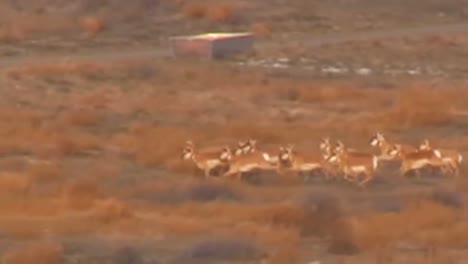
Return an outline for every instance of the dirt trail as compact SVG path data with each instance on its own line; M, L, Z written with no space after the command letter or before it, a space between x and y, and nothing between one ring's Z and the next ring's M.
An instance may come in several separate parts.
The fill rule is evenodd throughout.
M77 54L63 54L55 53L36 55L38 54L25 54L12 57L3 58L0 62L0 69L16 66L25 63L56 62L96 60L109 60L132 59L142 58L153 59L173 56L170 48L151 47L147 47L120 49L110 48L96 49L91 52L81 52ZM463 23L439 25L431 25L422 27L367 31L351 33L336 33L319 36L312 36L296 37L292 40L289 40L291 44L299 42L304 45L310 47L318 47L322 45L339 44L354 41L363 41L383 39L405 37L409 36L414 37L419 37L434 34L444 34L468 32L468 22ZM273 41L260 41L255 45L259 48L264 48L273 47L278 44Z

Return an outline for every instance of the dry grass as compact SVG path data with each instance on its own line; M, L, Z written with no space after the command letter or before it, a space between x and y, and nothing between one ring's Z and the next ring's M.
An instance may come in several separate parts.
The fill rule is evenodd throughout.
M360 248L365 249L375 249L391 247L395 247L397 243L403 239L414 239L418 240L418 233L433 229L444 229L454 225L458 220L458 212L451 208L430 201L424 200L410 205L400 213L388 213L369 215L355 220L356 224L355 239Z
M39 161L33 163L29 165L27 169L27 173L35 183L53 183L61 181L64 179L63 171L57 163L47 162L43 162Z
M9 70L7 74L9 77L17 79L23 76L30 76L43 77L57 75L73 74L77 74L86 76L97 73L103 69L103 64L97 64L94 62L64 62L62 63L45 63L25 65L20 66L17 68Z
M85 16L87 17L82 17L79 21L79 23L82 29L91 36L94 36L99 33L105 30L105 24L101 18L93 16Z
M42 241L37 241L39 242L32 243L28 245L22 246L9 250L3 257L2 263L9 264L28 264L32 263L43 264L59 264L63 262L64 256L64 249L62 245L54 242Z
M20 41L31 37L38 34L62 33L74 29L73 22L65 15L57 13L51 14L53 13L29 12L23 12L6 3L0 3L0 12L2 27L0 31L0 41Z
M69 184L63 193L63 197L65 204L67 208L79 210L88 209L92 207L97 199L102 198L103 194L102 194L98 184L99 183L88 180L84 180L82 181L76 181Z
M258 37L265 38L271 37L270 36L272 35L272 30L270 26L268 24L264 23L255 23L250 26L251 31Z
M187 17L193 19L207 19L211 21L218 22L227 22L231 21L235 18L236 12L233 6L226 4L211 3L197 2L189 3L185 4L182 8L182 13Z
M31 179L26 175L22 173L8 172L3 172L0 176L0 190L1 188L3 194L8 193L16 195L23 196L27 194L31 189L32 185Z
M91 210L91 216L92 218L104 223L107 224L124 219L127 219L133 216L133 212L126 203L113 198L102 200L96 200L94 206Z
M405 127L420 126L442 126L453 122L455 118L452 110L456 104L455 97L450 93L445 92L441 90L428 87L410 87L399 95L392 109L387 116L388 121L394 124L399 124Z
M391 89L380 89L357 82L305 80L244 71L213 65L168 62L165 66L155 65L154 76L146 77L137 73L145 70L144 64L130 63L116 67L103 64L95 69L101 74L116 77L117 82L109 83L87 73L86 65L74 69L56 65L50 69L21 70L16 74L24 76L14 81L24 87L21 94L28 98L28 105L22 102L12 89L6 91L0 114L0 167L5 171L0 177L2 196L0 200L0 227L9 237L21 240L37 239L49 233L63 239L97 235L106 238L124 237L146 245L148 239L163 238L173 241L200 241L209 236L233 237L236 241L209 241L188 249L191 254L223 258L254 252L260 244L265 263L302 263L303 244L310 239L320 240L320 251L334 259L336 255L363 253L370 256L384 251L399 254L397 245L404 240L422 247L449 249L464 248L467 244L467 226L463 218L465 185L463 178L456 187L429 191L429 184L403 183L399 186L372 186L365 190L357 190L335 183L306 186L288 179L274 180L266 176L268 184L256 186L240 182L201 182L191 178L193 165L181 162L180 152L186 140L190 139L200 146L235 144L239 139L256 138L261 145L270 143L274 146L293 142L305 149L318 149L318 143L323 136L338 138L357 148L368 147L368 137L379 127L395 142L414 132L419 137L424 124L451 130L458 120L451 115L452 107L463 110L464 91L458 88L442 90L435 86L427 90L423 84L413 84L407 91L397 85ZM368 209L367 205L383 195L401 201L400 192L417 193L422 190L426 193L419 201L397 206L378 203L379 210ZM66 91L53 82L47 82L47 93L32 84L51 77L71 82L77 88ZM433 141L444 146L464 146L468 139L453 129L453 139ZM286 111L303 110L303 115L289 120L274 112L279 109ZM298 204L294 199L304 188L312 188ZM439 139L439 132L427 129L423 133ZM405 121L404 131L392 129L399 126ZM25 161L12 163L4 161L13 158ZM449 186L456 186L446 179L441 180ZM212 73L213 78L206 78L206 72ZM136 72L129 76L127 70Z
M201 241L194 245L186 252L176 259L176 263L186 263L194 261L208 260L239 261L251 261L262 257L264 251L255 242L247 239L237 238L217 238L217 239Z
M103 118L102 114L101 114L96 110L90 109L83 107L84 108L72 109L71 109L63 114L62 118L63 122L67 125L84 126L94 126L98 124Z

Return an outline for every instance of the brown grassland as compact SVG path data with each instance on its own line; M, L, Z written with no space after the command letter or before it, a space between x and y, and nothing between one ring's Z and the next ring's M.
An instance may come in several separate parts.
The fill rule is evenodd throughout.
M463 98L468 94L463 83L437 84L415 79L393 81L394 88L383 89L367 78L354 77L346 80L322 80L311 78L293 78L287 74L262 70L252 71L216 62L182 62L169 59L163 62L125 61L114 63L92 61L63 64L22 65L3 71L1 122L0 225L5 246L2 250L4 263L69 263L76 258L91 263L99 263L98 257L132 259L147 257L177 263L214 262L224 259L235 262L300 263L312 259L321 259L346 263L428 263L457 263L460 250L468 246L468 227L463 205L468 186L466 179L403 180L391 169L381 171L377 181L364 190L346 184L321 182L305 183L293 176L260 175L260 182L207 181L200 179L192 164L180 161L180 152L185 140L190 139L202 145L231 143L250 137L256 138L263 144L295 144L314 149L323 136L339 138L354 147L370 150L368 139L377 129L396 141L418 144L424 136L438 145L456 148L466 154L465 117L458 113L468 110Z
M324 46L312 51L304 46L282 47L283 39L293 40L295 35L393 28L424 24L431 21L448 22L465 21L468 13L461 0L415 2L358 0L351 6L343 1L317 1L295 0L286 6L283 1L140 0L136 1L7 1L0 0L0 57L5 64L0 63L0 262L5 264L112 263L126 264L159 263L263 263L274 264L318 263L365 264L369 263L460 264L468 260L468 220L465 205L468 192L467 165L462 163L460 177L455 179L438 175L423 175L421 180L399 177L396 164L384 164L368 187L362 189L341 181L326 181L318 177L306 182L294 174L261 173L253 179L242 181L204 178L192 163L181 161L181 150L188 139L202 146L236 144L239 139L256 138L260 145L278 146L292 143L302 148L317 151L322 136L339 139L352 148L373 151L368 140L378 130L392 141L417 145L426 137L435 146L457 149L466 157L468 152L468 92L465 59L468 42L464 35L401 39L392 41L378 40ZM264 41L274 43L266 50L250 54L255 60L267 55L299 57L307 55L319 65L334 61L358 65L378 66L387 63L438 66L448 75L431 76L343 75L339 77L313 74L301 69L248 68L220 61L161 59L77 60L8 64L8 60L20 54L69 54L102 46L122 47L133 43L157 45L168 35L207 30L252 30Z

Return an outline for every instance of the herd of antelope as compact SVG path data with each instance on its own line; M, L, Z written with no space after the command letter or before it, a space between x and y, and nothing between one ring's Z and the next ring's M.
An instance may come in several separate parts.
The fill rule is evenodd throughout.
M247 173L257 170L274 170L281 175L286 171L292 171L300 174L320 171L326 178L333 177L340 177L348 181L364 186L375 177L380 161L385 160L397 160L401 162L400 172L403 177L412 171L419 178L423 168L436 169L444 175L458 176L463 156L456 150L432 147L428 139L423 140L419 146L392 143L387 140L382 133L378 132L368 140L371 147L378 149L377 153L370 153L348 148L339 140L334 145L329 138L323 138L316 152L300 151L291 144L274 148L257 147L257 140L240 141L234 148L227 146L197 148L192 141L187 141L182 153L182 159L193 161L198 168L204 171L205 177L211 177L217 167L217 176L230 177L234 176L240 179Z

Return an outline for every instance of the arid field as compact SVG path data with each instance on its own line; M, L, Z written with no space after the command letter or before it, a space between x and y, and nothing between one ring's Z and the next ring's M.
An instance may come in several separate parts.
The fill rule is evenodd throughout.
M295 0L286 6L283 1L99 1L29 1L0 1L0 96L0 257L4 264L112 263L123 264L261 263L276 264L364 264L371 263L458 264L468 263L468 218L466 206L468 191L468 84L467 80L468 30L416 31L408 36L389 31L421 27L467 23L468 11L465 0L413 1L403 8L402 1L317 1ZM319 144L324 137L342 141L348 147L370 153L377 152L368 142L376 132L381 132L391 142L417 146L427 138L434 147L458 150L463 156L459 177L425 172L419 177L401 176L396 162L381 162L374 180L362 188L341 179L327 180L319 175L304 181L303 177L292 173L261 172L243 180L214 177L206 179L193 163L182 159L182 150L189 139L199 146L232 146L250 138L257 139L259 147L277 148L291 144L303 150L320 153ZM255 52L227 61L186 60L162 56L113 56L122 50L163 49L168 36L209 30L254 30L259 42ZM355 33L380 30L384 35L352 39ZM335 41L321 37L328 34L342 34L347 41Z

